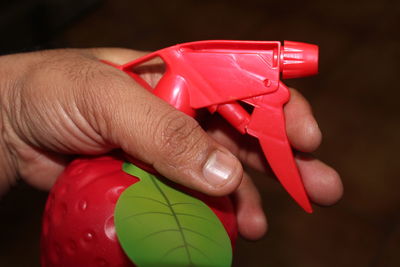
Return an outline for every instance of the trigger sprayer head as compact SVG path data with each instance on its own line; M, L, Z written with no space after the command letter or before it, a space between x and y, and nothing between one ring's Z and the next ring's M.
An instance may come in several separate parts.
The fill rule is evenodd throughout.
M281 49L281 65L282 77L283 79L296 78L314 75L318 73L318 46L316 45L298 42L289 41L285 41L284 45Z

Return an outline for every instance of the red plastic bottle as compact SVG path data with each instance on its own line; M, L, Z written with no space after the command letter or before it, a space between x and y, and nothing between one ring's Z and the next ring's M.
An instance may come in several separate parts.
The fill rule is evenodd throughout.
M127 257L120 245L115 231L114 220L114 209L118 199L125 189L139 181L139 179L122 171L123 159L113 156L101 156L103 157L81 158L73 161L60 176L50 193L46 206L43 221L41 244L41 263L43 267L64 266L84 267L89 266L135 266L133 262ZM227 197L211 197L195 192L187 190L208 205L218 217L223 224L231 240L235 242L237 230L234 208L231 199Z

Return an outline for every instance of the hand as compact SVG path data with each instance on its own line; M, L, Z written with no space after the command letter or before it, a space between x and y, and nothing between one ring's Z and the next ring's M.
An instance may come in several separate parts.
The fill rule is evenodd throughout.
M267 171L262 153L257 146L243 146L246 137L231 133L227 126L216 121L208 127L207 134L196 121L180 112L139 86L126 74L99 61L101 59L121 64L143 55L143 53L124 49L83 49L79 50L56 50L12 55L0 57L0 88L2 138L0 139L2 176L0 180L0 193L4 193L18 176L39 189L49 189L74 154L96 155L120 148L130 155L152 165L158 172L176 182L211 195L224 195L235 191L238 202L238 216L239 230L244 237L256 240L266 232L267 226L258 191L247 174L243 172L240 161L260 170ZM321 140L321 134L308 104L300 94L293 90L291 100L285 107L288 135L293 147L300 151L309 152L317 148ZM317 160L298 157L297 162L308 193L315 203L329 206L342 196L342 187L338 174L331 168ZM159 73L148 72L148 78L155 80L159 78Z

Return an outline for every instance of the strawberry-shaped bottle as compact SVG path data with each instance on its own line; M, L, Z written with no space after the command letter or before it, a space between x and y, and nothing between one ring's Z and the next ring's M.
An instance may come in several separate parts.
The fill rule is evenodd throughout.
M229 266L232 258L232 247L237 233L236 220L232 203L229 197L211 197L180 187L177 191L174 185L160 179L148 172L115 156L102 156L90 158L79 158L72 162L60 176L51 191L45 209L41 241L41 262L43 267L58 266L158 266ZM120 223L121 233L117 235L115 224ZM126 228L134 233L125 233ZM115 209L118 201L120 210Z

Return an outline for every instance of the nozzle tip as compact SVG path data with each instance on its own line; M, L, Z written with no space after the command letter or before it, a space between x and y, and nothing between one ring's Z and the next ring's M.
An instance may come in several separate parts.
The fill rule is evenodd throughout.
M318 46L316 45L305 43L289 41L285 41L283 46L281 50L281 65L282 77L283 79L304 77L314 75L318 73Z

